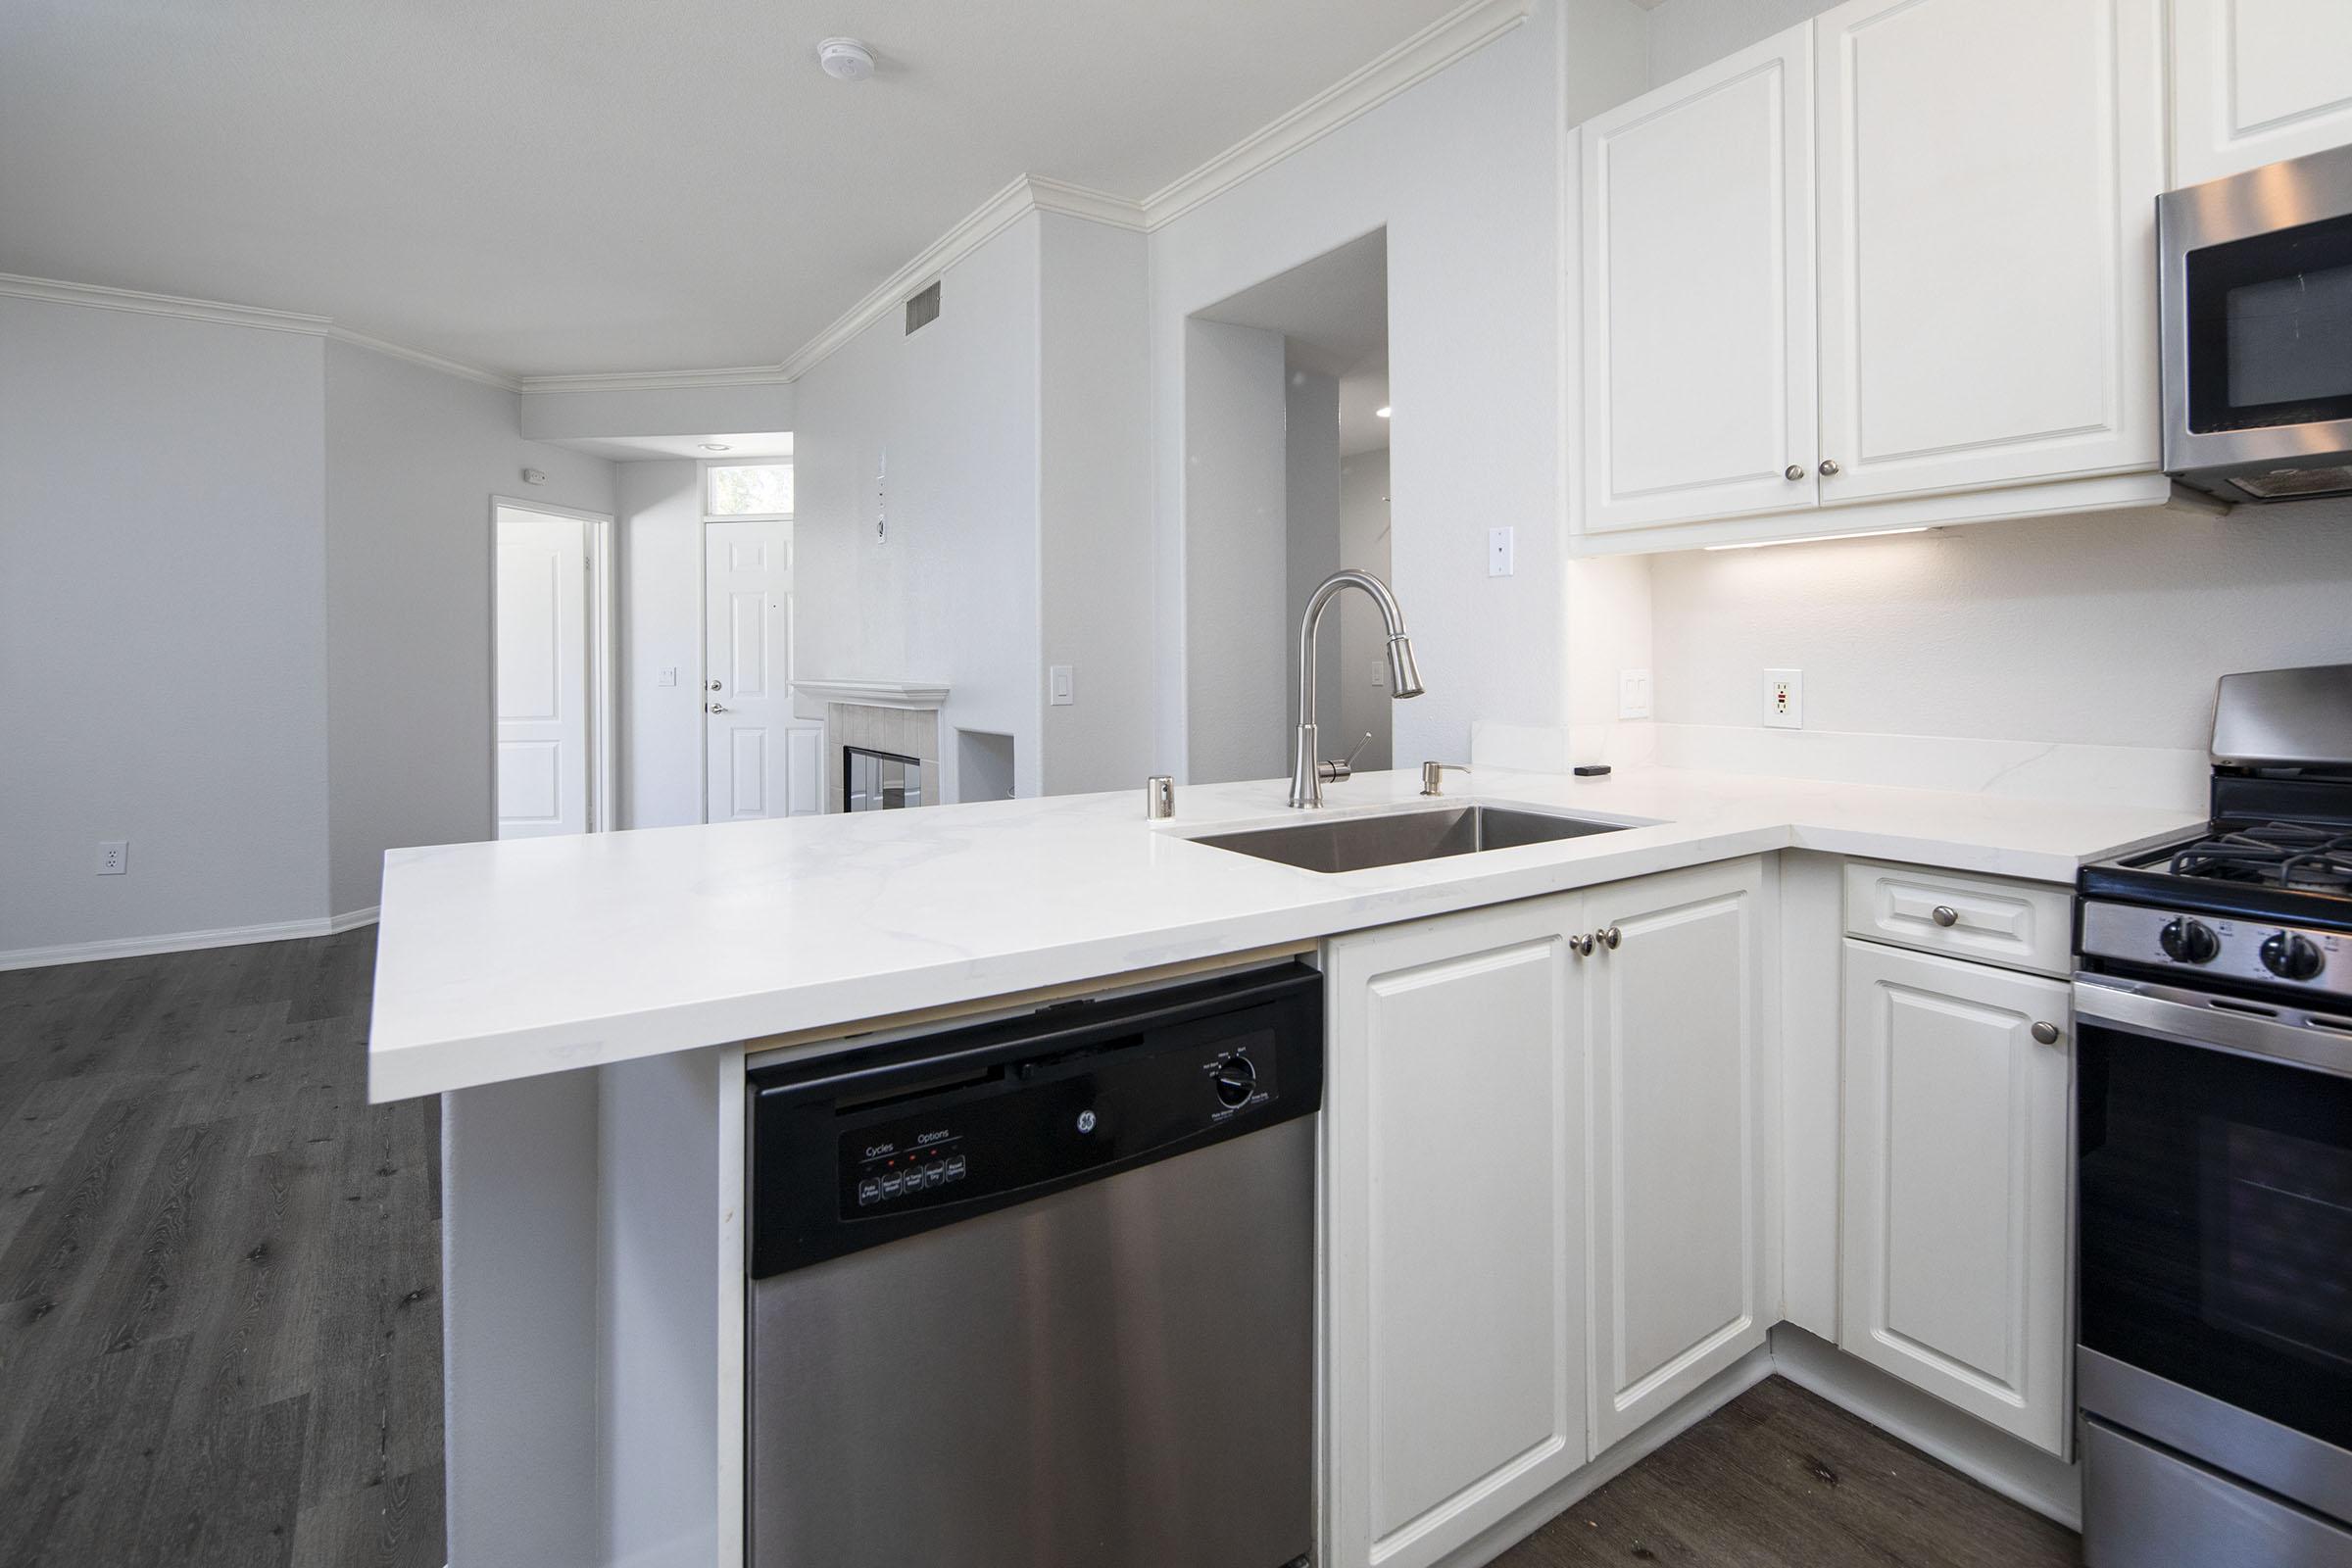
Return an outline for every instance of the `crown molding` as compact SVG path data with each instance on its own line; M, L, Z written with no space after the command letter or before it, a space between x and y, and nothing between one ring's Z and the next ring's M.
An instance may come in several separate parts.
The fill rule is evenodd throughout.
M252 328L323 336L332 325L330 318L189 298L13 274L0 274L0 294L91 308L178 318Z
M1031 175L1027 177L1032 203L1039 211L1050 212L1140 232L1148 229L1147 213L1141 202L1045 176Z
M680 390L790 384L791 378L780 366L748 366L717 368L606 373L578 373L528 375L518 378L517 389L526 394Z
M484 384L512 393L524 390L517 378L357 332L337 324L330 324L324 334L332 340L403 361L445 374Z
M1144 199L1148 228L1158 228L1319 140L1526 22L1533 0L1470 0L1337 83Z

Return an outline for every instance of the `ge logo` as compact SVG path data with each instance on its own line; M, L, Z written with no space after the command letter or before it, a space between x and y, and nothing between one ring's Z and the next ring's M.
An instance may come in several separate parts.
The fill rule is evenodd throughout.
M1091 1134L1096 1128L1098 1124L1097 1114L1091 1109L1080 1111L1076 1122L1077 1128L1082 1134Z

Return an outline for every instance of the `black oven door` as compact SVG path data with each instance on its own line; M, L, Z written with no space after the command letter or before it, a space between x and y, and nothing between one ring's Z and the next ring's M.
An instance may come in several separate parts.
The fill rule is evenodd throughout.
M2343 1449L2352 1449L2352 1034L2297 1014L2155 988L2117 990L2090 981L2077 986L2080 1338L2082 1348Z

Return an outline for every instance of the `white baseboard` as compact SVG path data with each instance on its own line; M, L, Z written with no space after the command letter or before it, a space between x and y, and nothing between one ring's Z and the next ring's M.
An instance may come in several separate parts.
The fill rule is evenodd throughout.
M114 939L0 952L0 971L262 943L313 938L342 933L376 921L378 906L370 906L326 917Z

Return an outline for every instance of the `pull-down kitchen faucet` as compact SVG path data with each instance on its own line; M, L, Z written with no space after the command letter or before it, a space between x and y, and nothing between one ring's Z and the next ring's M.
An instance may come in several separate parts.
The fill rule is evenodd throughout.
M1321 785L1327 771L1318 757L1316 641L1319 617L1327 603L1342 589L1351 587L1364 591L1378 606L1386 626L1392 697L1399 700L1424 694L1400 607L1389 587L1376 575L1350 568L1338 571L1321 583L1307 602L1300 625L1298 712L1289 803L1292 808L1314 808L1322 806Z

